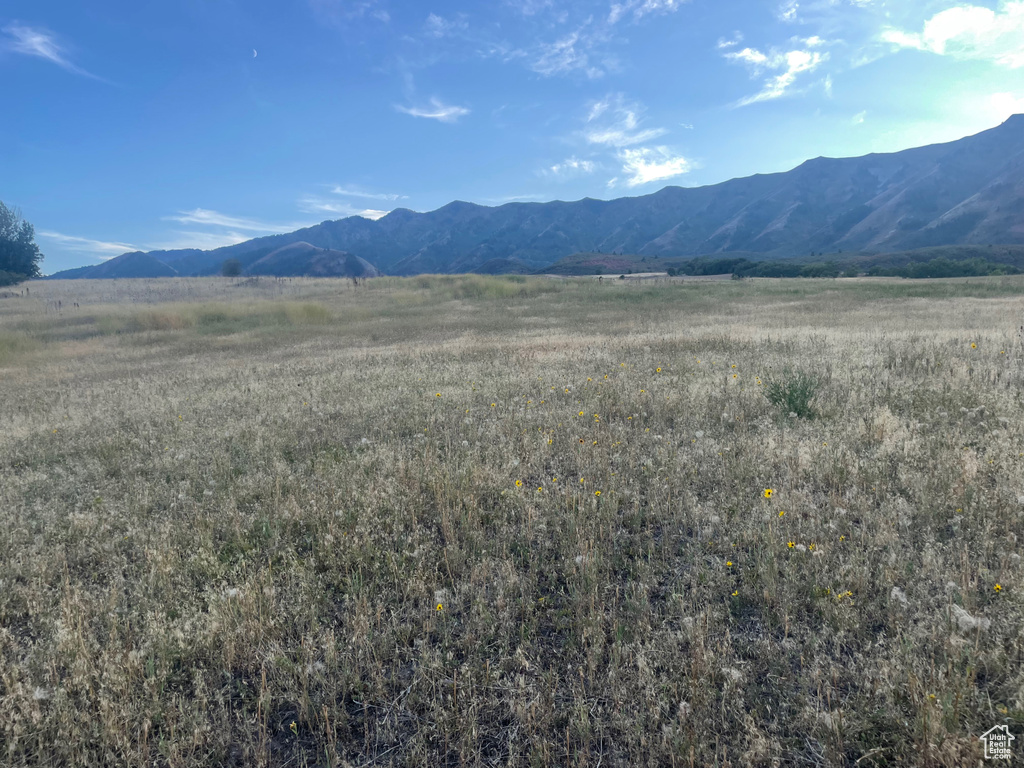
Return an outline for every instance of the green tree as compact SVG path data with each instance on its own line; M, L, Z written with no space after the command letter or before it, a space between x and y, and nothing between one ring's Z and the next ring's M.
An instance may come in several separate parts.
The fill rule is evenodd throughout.
M4 203L0 201L0 285L9 285L40 276L39 262L44 258L34 240L34 228L30 223L22 219L19 211L7 207Z
M227 260L222 264L221 271L222 276L229 277L236 277L242 275L242 263L237 259L232 258Z

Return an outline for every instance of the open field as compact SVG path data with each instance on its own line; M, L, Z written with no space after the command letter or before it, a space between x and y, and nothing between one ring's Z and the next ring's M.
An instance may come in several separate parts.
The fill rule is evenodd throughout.
M1024 277L937 281L777 280L631 283L467 276L346 281L224 279L33 282L29 295L0 298L0 765L93 766L968 766L982 761L981 733L1006 723L1024 752L1024 349ZM819 379L813 418L792 417L765 396L790 368Z

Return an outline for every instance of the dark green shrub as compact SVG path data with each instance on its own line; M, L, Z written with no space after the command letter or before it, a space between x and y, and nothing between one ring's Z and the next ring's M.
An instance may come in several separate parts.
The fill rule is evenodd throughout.
M812 375L802 372L794 372L786 369L779 377L766 377L764 392L770 403L780 409L783 416L787 416L791 413L795 413L797 417L811 419L817 415L811 404L820 386L819 381Z

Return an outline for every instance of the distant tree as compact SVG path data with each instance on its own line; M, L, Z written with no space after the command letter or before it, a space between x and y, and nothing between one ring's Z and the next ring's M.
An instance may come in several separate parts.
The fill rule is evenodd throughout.
M4 203L0 202L0 285L9 285L40 276L39 264L44 257L34 241L34 228L30 223L22 219L19 211L7 207Z
M840 270L838 264L831 262L821 262L807 265L802 268L799 273L801 277L828 277L833 278L838 277Z
M242 263L237 259L232 258L227 260L222 264L221 271L222 276L229 277L236 277L242 275Z
M847 268L843 274L844 277L851 278L859 276L859 272L858 268L850 266L852 267Z

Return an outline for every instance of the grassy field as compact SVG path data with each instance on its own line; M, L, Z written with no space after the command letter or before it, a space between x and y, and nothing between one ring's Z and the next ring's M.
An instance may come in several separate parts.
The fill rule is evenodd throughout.
M334 280L189 280L36 282L0 303L0 766L967 766L982 760L981 732L1005 723L1024 745L1024 346L1024 277L943 281L829 280L622 283L471 277L378 278L358 287ZM818 383L808 403L792 385L804 376Z

